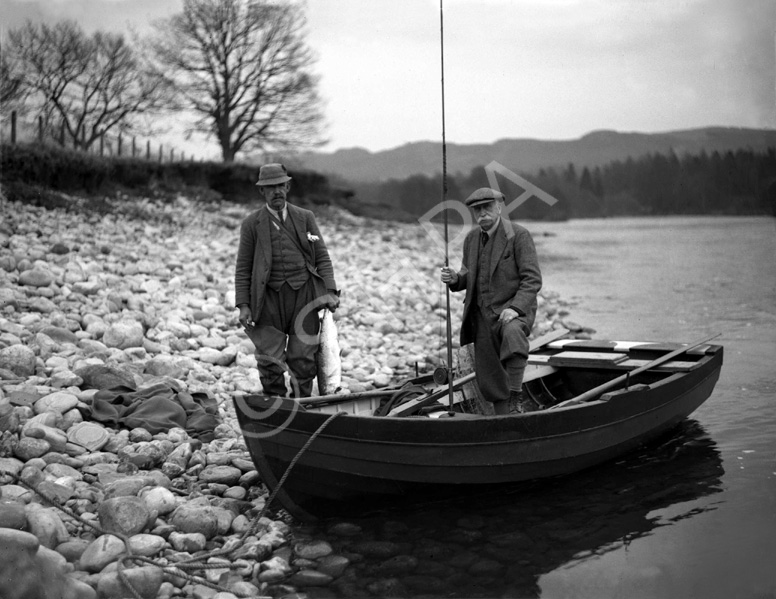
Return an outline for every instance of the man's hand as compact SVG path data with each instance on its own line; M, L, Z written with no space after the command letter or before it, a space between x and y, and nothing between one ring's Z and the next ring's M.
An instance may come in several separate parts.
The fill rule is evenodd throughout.
M340 299L338 295L330 292L326 297L325 301L324 306L332 312L336 311L340 304Z
M243 327L253 327L254 323L249 306L244 304L243 304L238 307L239 309L239 314L238 319Z
M519 317L518 313L514 309L510 308L505 308L499 316L499 320L505 324L506 324Z
M441 281L446 284L450 285L456 283L458 279L458 274L448 267L446 266L441 268Z

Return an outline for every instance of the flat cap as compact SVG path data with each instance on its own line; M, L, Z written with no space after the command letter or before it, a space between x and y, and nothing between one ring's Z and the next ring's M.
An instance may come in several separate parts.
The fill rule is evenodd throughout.
M287 173L285 166L279 163L270 163L260 167L259 179L256 184L258 186L281 184L291 180L291 177Z
M479 205L484 204L498 200L505 201L505 196L500 192L491 188L484 187L476 190L465 200L465 204L470 207L473 207Z

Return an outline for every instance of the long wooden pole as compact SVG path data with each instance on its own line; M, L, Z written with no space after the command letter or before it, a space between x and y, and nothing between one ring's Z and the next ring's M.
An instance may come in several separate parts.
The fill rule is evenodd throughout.
M575 397L550 407L547 409L556 409L575 405L586 402L591 401L602 394L606 391L623 383L631 377L656 367L672 359L712 340L720 336L720 332L706 339L675 350L640 367L626 373L612 380L602 384Z
M449 265L448 218L448 211L445 204L448 190L447 179L447 159L445 113L445 90L444 67L444 19L443 0L440 0L440 49L441 83L442 134L442 202L444 217L444 231L445 253L444 264L447 269ZM452 344L452 331L450 301L450 291L449 286L445 284L446 302L446 330L448 395L449 407L452 411L454 401L453 380L452 371L453 367Z

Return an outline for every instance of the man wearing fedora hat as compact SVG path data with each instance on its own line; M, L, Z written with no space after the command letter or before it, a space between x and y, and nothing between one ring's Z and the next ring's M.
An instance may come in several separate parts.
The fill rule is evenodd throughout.
M458 272L443 266L441 279L453 291L465 290L464 311L460 340L462 345L474 342L476 380L484 398L492 403L496 414L531 411L539 407L522 393L522 382L529 349L528 336L531 332L537 309L537 297L542 281L534 243L529 232L523 227L502 216L504 194L490 188L479 188L465 200L479 226L468 232L464 242L462 266Z
M312 212L287 202L291 179L282 163L272 163L261 166L257 186L266 203L242 221L235 271L236 304L239 310L239 320L255 345L258 367L264 394L284 397L287 391L284 376L286 366L291 376L292 394L298 397L311 396L313 382L317 373L315 355L318 346L317 339L320 323L317 310L325 307L335 311L339 304L339 293L334 277L332 262Z

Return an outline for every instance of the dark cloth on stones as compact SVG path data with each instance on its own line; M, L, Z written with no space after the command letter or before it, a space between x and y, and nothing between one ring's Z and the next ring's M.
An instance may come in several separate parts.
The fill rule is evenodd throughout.
M213 441L215 427L219 424L217 404L214 398L203 392L189 393L181 390L169 383L157 383L139 389L123 386L99 391L94 395L88 417L93 420L113 427L142 428L153 434L162 433L176 427L185 429L188 434L205 442Z

